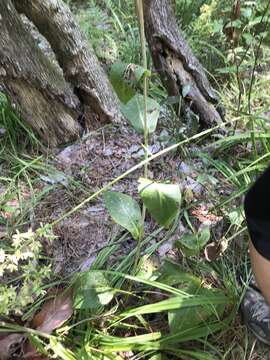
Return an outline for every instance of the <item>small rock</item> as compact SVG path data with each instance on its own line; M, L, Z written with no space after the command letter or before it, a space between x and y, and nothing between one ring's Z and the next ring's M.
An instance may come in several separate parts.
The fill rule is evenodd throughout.
M113 155L113 153L112 149L108 148L109 149L105 149L103 152L104 156L109 156Z
M60 172L56 172L53 174L51 174L47 176L43 175L40 175L41 180L42 180L47 183L53 185L59 183L67 187L69 183L67 178L65 174Z
M192 190L193 194L197 195L201 195L203 191L203 189L202 185L195 180L189 176L187 176L186 183L186 187L190 188Z
M128 153L131 154L137 152L138 152L138 151L140 148L140 146L135 144L133 145L128 149Z
M163 244L159 247L157 251L158 251L158 253L161 258L165 256L167 253L173 249L173 241L169 240Z
M59 153L56 157L57 160L67 165L67 164L70 165L73 163L78 163L78 161L81 161L79 154L80 149L80 145L76 144L74 144L72 145L67 147Z
M191 169L189 165L188 165L184 162L182 161L179 166L179 171L183 174L187 175L191 173Z

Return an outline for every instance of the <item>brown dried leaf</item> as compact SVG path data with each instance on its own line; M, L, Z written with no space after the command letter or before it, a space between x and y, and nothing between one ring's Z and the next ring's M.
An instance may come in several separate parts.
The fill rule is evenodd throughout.
M214 215L216 214L211 213L207 207L203 205L203 206L198 207L191 212L193 216L195 216L200 222L205 224L212 225L213 223L217 223L218 221L222 220L222 217L220 216Z
M228 244L225 238L220 241L211 243L206 246L204 252L206 260L210 262L214 261L219 257L226 251Z
M54 330L60 327L71 317L73 313L72 300L72 289L58 294L56 294L54 298L46 302L43 306L40 312L36 314L32 322L32 327L42 332L49 334ZM39 353L29 340L25 345L24 348L25 357L29 360L50 360L45 356Z
M21 344L23 341L26 335L18 333L14 333L9 335L8 335L0 339L0 360L8 360L11 356Z
M72 290L68 290L63 292L62 294L56 295L56 297L50 300L46 303L44 305L40 312L36 314L33 320L33 326L38 330L48 334L52 333L52 331L62 326L64 322L68 320L72 316L73 312L72 301Z

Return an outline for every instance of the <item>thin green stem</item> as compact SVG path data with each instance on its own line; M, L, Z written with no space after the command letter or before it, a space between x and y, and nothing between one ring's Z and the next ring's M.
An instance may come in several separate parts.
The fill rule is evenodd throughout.
M144 152L145 156L144 157L146 161L148 158L148 141L149 133L148 135L147 112L147 103L148 89L147 66L146 40L145 37L144 19L143 6L143 0L136 0L136 7L138 15L139 26L140 32L140 37L142 57L142 65L144 69L143 87L144 107L144 114L143 118L144 124ZM143 231L139 239L138 238L137 250L134 263L134 268L136 272L136 270L140 256L141 246L144 235ZM144 177L147 178L148 176L148 161L144 165ZM145 219L146 211L145 205L143 205L142 214L143 224Z

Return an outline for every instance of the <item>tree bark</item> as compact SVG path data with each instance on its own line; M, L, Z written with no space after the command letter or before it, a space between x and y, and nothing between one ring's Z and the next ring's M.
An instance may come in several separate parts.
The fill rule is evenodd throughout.
M183 88L189 89L188 93L184 100L189 106L193 112L199 115L201 123L206 126L211 126L215 123L221 122L223 117L223 110L219 104L219 100L215 92L212 88L209 82L202 66L194 55L179 31L172 9L170 0L144 0L145 30L154 65L160 75L162 82L166 88L170 96L177 96L182 93Z
M84 107L84 117L87 127L93 128L103 123L121 119L121 115L118 98L113 91L110 83L105 73L99 63L95 55L93 50L82 33L79 27L76 23L67 5L61 0L13 0L17 10L27 16L29 20L33 22L41 33L49 42L63 71L66 80L74 86L76 93Z
M78 98L74 94L72 88L67 84L63 76L57 67L49 61L36 44L32 36L26 31L20 17L12 4L11 0L0 1L0 83L8 95L19 110L22 116L33 129L50 145L55 145L73 140L78 137L81 129L77 119L80 115Z

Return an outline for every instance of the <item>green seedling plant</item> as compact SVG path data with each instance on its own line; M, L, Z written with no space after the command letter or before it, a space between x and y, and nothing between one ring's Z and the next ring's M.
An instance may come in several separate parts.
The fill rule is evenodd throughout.
M112 316L108 318L107 330L112 329L116 334L126 327L148 330L147 317L150 313L159 316L166 313L169 331L168 335L163 336L160 332L138 335L124 339L120 336L105 334L92 327L89 333L86 344L79 353L91 354L91 358L99 359L94 343L98 344L98 350L106 359L117 358L116 353L120 351L136 351L139 355L142 351L147 356L152 353L152 358L161 358L161 353L172 354L177 357L185 355L200 359L215 359L202 351L174 350L173 345L185 341L194 340L223 328L229 319L223 323L222 319L225 307L230 301L222 290L208 289L203 287L200 278L184 273L178 265L172 264L158 271L153 281L139 275L143 261L139 261L143 244L147 245L144 228L146 212L154 219L161 228L170 230L178 220L181 209L181 192L178 184L162 183L148 177L148 164L151 159L148 153L149 135L155 131L157 125L160 105L154 100L148 97L148 84L151 73L147 70L146 51L143 22L143 9L142 2L138 0L136 4L139 21L143 59L143 66L128 64L115 64L111 70L111 80L122 104L122 110L129 123L139 134L143 134L145 154L144 161L144 177L138 180L138 194L142 202L142 209L138 202L129 195L112 191L105 192L104 196L105 206L114 221L129 232L137 243L132 276L122 272L125 268L127 261L123 260L115 271L90 270L79 275L74 284L75 294L73 300L73 306L83 314L99 315L108 304L113 303L121 293L126 293L127 299L137 297L133 289L132 283L136 283L145 295L136 300L140 302L148 299L148 289L152 287L168 293L163 300L148 304L122 310L117 304ZM189 256L198 255L211 236L208 227L199 233L193 236L192 241L180 240L182 246L186 247ZM124 280L131 284L125 292L121 287ZM143 95L137 93L142 82ZM192 313L192 320L188 321ZM129 322L130 317L133 321Z

